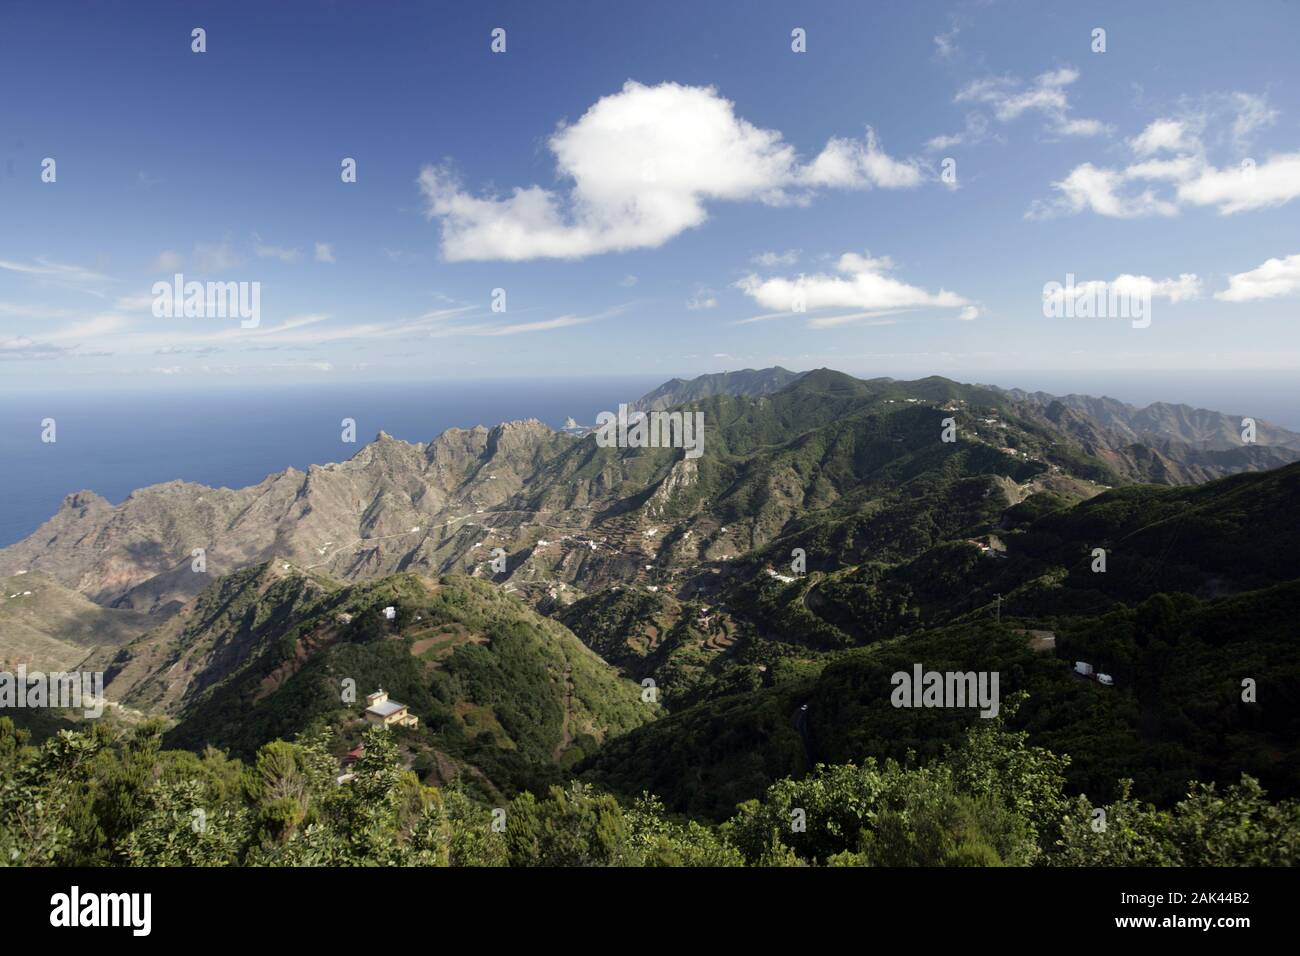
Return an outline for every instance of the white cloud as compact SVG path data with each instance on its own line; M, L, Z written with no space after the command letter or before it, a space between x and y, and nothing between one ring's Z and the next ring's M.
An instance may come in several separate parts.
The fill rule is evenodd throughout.
M301 256L301 249L282 247L264 243L258 235L254 232L254 248L256 255L260 258L274 258L286 263L296 262Z
M1257 165L1247 162L1240 166L1220 168L1209 167L1202 169L1196 177L1180 184L1178 188L1178 200L1195 205L1215 205L1223 215L1281 205L1300 196L1300 151L1291 153L1275 155Z
M988 105L997 119L1004 123L1012 121L1029 112L1039 113L1047 119L1049 131L1064 136L1096 136L1106 131L1107 127L1098 120L1073 118L1069 115L1071 108L1065 88L1078 80L1080 73L1075 69L1067 67L1040 74L1027 86L1017 79L1006 77L993 77L972 82L957 93L954 102L974 102Z
M0 259L0 269L11 271L41 279L79 283L101 281L114 281L109 276L75 265L56 263L44 258L38 258L31 263L22 263Z
M1130 147L1138 156L1148 156L1165 151L1179 152L1183 153L1199 149L1199 144L1189 130L1186 122L1173 119L1158 119L1146 127L1140 135L1129 140Z
M326 263L332 263L336 262L331 243L316 242L314 248L314 257L317 262Z
M815 188L903 188L918 185L922 176L917 166L885 155L870 128L862 141L833 138L811 163L802 165L794 148L777 131L758 128L735 115L734 105L711 88L665 83L653 87L630 81L619 92L600 99L572 124L563 125L547 140L561 178L572 183L567 193L536 186L518 187L504 197L478 197L466 192L448 166L425 166L417 179L429 218L441 221L443 257L449 260L523 260L539 258L578 258L606 252L658 246L708 219L707 204L717 201L756 201L775 205L806 202Z
M1274 124L1278 115L1278 111L1270 107L1264 97L1235 91L1230 97L1231 105L1236 110L1232 126L1232 136L1234 144L1240 149L1248 147L1253 133L1258 129Z
M1231 124L1231 141L1239 146L1256 129L1273 122L1276 115L1263 98L1243 93L1217 94L1202 101L1203 108L1180 116L1155 119L1127 143L1139 161L1122 168L1100 167L1084 161L1051 186L1058 194L1053 200L1031 204L1028 218L1043 218L1062 213L1077 213L1087 210L1107 217L1122 218L1175 215L1185 206L1214 206L1223 215L1280 205L1300 196L1300 152L1277 154L1259 162L1249 158L1237 164L1217 167L1206 158L1206 127L1221 131L1209 141L1222 144L1226 136L1221 130Z
M1074 169L1062 180L1051 185L1062 195L1055 203L1037 205L1031 208L1031 218L1049 215L1056 211L1078 212L1088 209L1100 215L1117 218L1131 218L1150 215L1173 216L1177 211L1176 203L1159 198L1152 189L1126 194L1121 190L1129 178L1124 171L1097 167L1085 162Z
M718 301L712 289L705 288L701 288L686 302L686 308L692 311L712 309L718 307Z
M973 145L983 141L989 137L989 121L983 113L971 112L966 115L963 129L957 133L939 135L932 138L926 143L926 149L931 152L946 150L959 145Z
M942 59L947 59L953 56L958 50L956 41L961 27L954 23L947 32L936 35L932 38L936 48L936 55Z
M964 307L972 304L966 298L944 289L934 293L906 283L888 274L895 268L888 257L875 258L847 252L837 260L836 274L801 275L795 278L762 278L751 273L734 285L762 307L779 311L771 315L790 314L800 303L808 311L845 307L867 311L916 307Z
M895 314L904 310L870 310L866 311L813 318L808 321L808 327L818 329L835 328L850 324L873 326L885 326L897 324L899 320L893 319L881 319L880 317Z
M447 326L430 333L432 337L440 338L460 336L483 337L497 337L545 331L581 325L605 319L621 313L628 309L628 304L622 304L592 315L565 315L550 319L532 322L501 325L483 324L460 326Z
M920 184L922 175L916 163L893 160L879 148L874 131L868 126L864 141L836 138L832 138L812 163L801 171L800 180L813 186L850 189L869 188L873 185L883 188L909 188Z
M628 274L618 283L624 288L631 288L637 285L640 279L635 275Z
M791 249L781 253L770 251L764 252L754 256L751 261L755 264L768 268L792 265L798 261L801 253L796 249Z
M1144 275L1122 274L1112 281L1094 280L1074 284L1068 288L1062 287L1060 283L1053 283L1051 290L1044 288L1043 299L1046 304L1064 303L1071 293L1077 299L1111 297L1130 299L1163 299L1174 304L1199 298L1201 291L1201 280L1196 274L1184 273L1175 278L1156 280Z
M1030 219L1062 212L1076 213L1086 210L1114 218L1133 218L1154 215L1173 216L1184 206L1214 206L1224 215L1282 205L1300 196L1300 152L1275 155L1258 164L1248 161L1239 166L1216 168L1197 156L1183 156L1165 160L1148 160L1122 169L1102 168L1085 162L1051 186L1061 194L1053 203L1035 203L1029 212ZM1174 192L1162 195L1149 185L1135 189L1133 183L1172 183Z
M979 308L972 305L962 309L958 317L964 321L971 321L977 319L981 314Z
M1216 299L1229 302L1247 302L1293 295L1300 293L1300 253L1283 258L1271 258L1255 269L1229 276L1229 289L1214 294Z

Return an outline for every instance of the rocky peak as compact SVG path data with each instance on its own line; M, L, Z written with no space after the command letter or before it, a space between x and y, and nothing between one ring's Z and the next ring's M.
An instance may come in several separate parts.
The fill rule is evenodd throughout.
M89 490L81 490L65 496L61 505L62 509L77 511L83 513L91 509L108 508L112 507L108 501L96 492Z

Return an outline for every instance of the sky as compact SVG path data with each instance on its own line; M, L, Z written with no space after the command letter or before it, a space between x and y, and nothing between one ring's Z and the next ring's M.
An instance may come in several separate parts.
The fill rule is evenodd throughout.
M0 388L111 388L279 383L683 375L769 365L905 377L939 373L977 380L994 370L1300 371L1300 60L1300 3L1038 3L522 2L14 3L0 5ZM1149 298L1147 318L1050 314L1052 283ZM205 295L214 283L238 283L257 315L188 314L160 292L179 275Z

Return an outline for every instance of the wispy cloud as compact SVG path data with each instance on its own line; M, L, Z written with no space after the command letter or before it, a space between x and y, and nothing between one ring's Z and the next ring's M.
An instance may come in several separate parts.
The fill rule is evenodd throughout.
M301 250L297 248L291 248L274 245L264 242L258 234L254 232L254 251L259 258L274 258L286 263L297 262L301 257Z
M1027 113L1037 113L1047 120L1047 131L1055 135L1084 137L1101 135L1109 128L1098 120L1073 117L1067 89L1080 78L1079 71L1069 66L1040 74L1027 84L1013 77L989 77L969 83L955 96L955 103L971 102L988 105L999 122L1008 123Z
M0 259L0 268L9 271L41 279L47 279L73 283L108 282L117 281L110 276L76 265L62 264L38 257L32 263L23 263Z

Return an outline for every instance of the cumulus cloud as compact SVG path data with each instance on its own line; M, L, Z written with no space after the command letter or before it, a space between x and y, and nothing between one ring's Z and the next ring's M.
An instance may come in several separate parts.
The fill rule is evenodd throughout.
M477 196L467 191L449 166L425 165L418 178L428 217L441 223L443 257L450 261L578 258L614 251L655 247L706 221L710 202L755 201L774 205L806 202L817 189L907 188L918 185L923 177L917 165L887 156L870 127L862 140L833 138L815 159L805 164L778 131L759 128L736 115L734 105L711 88L665 83L650 87L630 80L619 92L600 99L574 123L561 126L547 141L561 179L571 183L566 192L537 186L515 187L507 196Z
M1224 215L1281 205L1300 196L1300 152L1276 154L1259 161L1249 158L1233 165L1215 166L1207 157L1206 127L1217 127L1220 131L1209 143L1230 141L1239 147L1253 131L1272 122L1276 114L1261 97L1240 93L1212 98L1208 107L1179 117L1159 117L1127 142L1137 161L1123 167L1100 167L1085 161L1051 186L1057 194L1052 200L1034 202L1027 213L1029 219L1089 211L1116 219L1175 215L1186 206L1214 207Z
M874 131L868 127L863 141L838 138L832 138L821 153L799 175L797 179L812 186L853 189L867 188L873 185L885 188L909 188L920 184L922 176L916 163L893 160L879 148Z
M1293 295L1300 293L1300 253L1283 258L1271 258L1255 269L1229 276L1229 289L1214 294L1216 299L1229 302L1247 302Z
M987 105L999 121L1005 123L1015 120L1027 113L1038 113L1046 119L1048 131L1058 135L1079 137L1096 136L1106 131L1106 125L1097 120L1077 118L1070 115L1071 109L1066 88L1078 80L1080 73L1075 69L1066 67L1041 74L1028 84L1011 77L991 77L972 82L957 93L955 102L971 102Z
M1096 300L1113 298L1133 300L1140 299L1148 300L1163 299L1173 304L1200 298L1202 281L1196 274L1184 273L1175 278L1157 280L1145 275L1122 274L1112 281L1094 280L1063 286L1059 283L1051 283L1044 288L1043 299L1046 305L1061 305L1072 297L1076 300L1089 299Z
M1123 187L1132 177L1125 171L1097 167L1089 163L1084 163L1074 169L1062 180L1051 185L1061 194L1056 203L1031 209L1031 217L1062 211L1075 213L1088 209L1100 215L1117 218L1132 218L1151 215L1173 216L1177 211L1176 204L1158 197L1152 189L1125 192Z
M326 263L335 263L335 258L331 243L317 242L315 244L314 258L317 262Z
M963 308L973 304L967 299L944 288L935 293L907 283L893 276L894 264L888 257L874 257L849 252L837 260L835 274L800 275L794 278L775 277L763 278L751 273L734 285L763 308L777 310L769 315L755 317L752 321L792 314L796 309L810 311L832 308L849 308L875 313L879 311L921 307Z
M1259 164L1246 160L1241 166L1223 168L1205 167L1194 177L1178 185L1178 198L1181 202L1201 206L1209 205L1217 206L1221 214L1229 214L1281 205L1300 196L1300 151L1272 156Z

